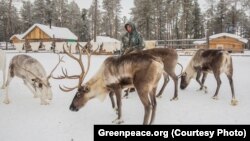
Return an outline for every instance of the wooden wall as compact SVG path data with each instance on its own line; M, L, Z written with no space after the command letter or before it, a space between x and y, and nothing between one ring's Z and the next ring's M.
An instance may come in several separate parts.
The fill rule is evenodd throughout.
M20 40L16 37L14 37L11 39L12 43L20 43L25 41Z
M230 52L234 52L237 53L235 52L243 53L245 48L245 44L244 43L239 41L236 39L229 37L224 36L226 37L221 37L214 39L210 40L209 43L209 48L212 49L222 49L226 50ZM202 44L204 45L199 45L198 48L206 48L206 44Z
M25 36L24 39L31 40L29 41L34 40L48 40L51 38L39 28L37 27L35 27L32 31Z

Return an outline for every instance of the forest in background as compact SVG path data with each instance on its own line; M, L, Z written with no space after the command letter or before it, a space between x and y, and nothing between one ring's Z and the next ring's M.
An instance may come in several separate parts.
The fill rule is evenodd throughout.
M121 16L121 10L123 7L121 4L121 0L103 0L102 3L98 0L93 0L91 7L88 9L80 9L79 7L74 1L70 2L67 0L36 0L33 2L23 0L21 9L18 10L13 4L13 0L0 0L0 41L8 41L13 34L19 34L24 32L35 23L37 23L62 27L67 27L78 36L80 41L87 41L99 35L109 36L113 38L119 39L124 32L124 24L129 20L134 22L137 26L139 31L146 40L192 39L205 38L206 31L210 35L223 32L232 33L245 38L250 38L250 0L205 0L207 5L206 10L202 10L197 0L134 0L134 6L131 10L131 18Z

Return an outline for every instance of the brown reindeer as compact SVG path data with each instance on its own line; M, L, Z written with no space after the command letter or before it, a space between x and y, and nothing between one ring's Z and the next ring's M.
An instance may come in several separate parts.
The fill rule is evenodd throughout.
M216 91L213 97L213 99L217 99L217 97L221 84L220 73L225 73L228 78L231 87L232 95L231 105L236 105L237 101L235 97L233 81L233 68L232 59L228 52L219 50L211 50L199 49L194 55L185 70L182 76L181 77L181 82L180 87L181 89L185 89L188 85L191 79L195 77L196 77L196 81L200 84L200 90L201 90L205 89L205 93L207 88L204 84L206 78L208 73L213 73L217 82L217 86ZM200 78L203 73L202 82L200 82Z
M162 61L164 65L164 69L165 73L163 73L164 78L164 82L162 87L158 94L157 93L157 97L160 97L162 94L166 86L169 81L169 76L171 77L174 82L174 87L175 87L174 91L174 95L172 99L170 100L177 100L178 98L178 76L176 76L175 69L177 64L179 64L181 67L182 69L182 65L177 62L178 58L178 55L175 49L167 48L155 48L153 49L143 50L142 53L153 55L153 56L161 58ZM114 93L112 91L109 96L110 96L111 101L112 105L112 108L116 109L117 108L115 105L115 101L113 97ZM129 93L129 92L133 92L135 90L132 88L128 88L130 89L125 90L125 94L126 93L124 97L127 97Z
M81 59L81 52L78 59L67 52L65 52L66 54L78 62L81 68L82 72L80 75L76 75L70 76L65 72L63 72L65 76L57 77L59 79L66 79L64 78L73 79L79 79L78 85L72 88L64 87L65 88L60 87L61 91L67 92L71 91L77 88L76 94L70 106L70 111L77 111L85 105L89 100L93 98L98 97L102 99L111 91L115 93L117 98L118 112L118 118L114 121L117 123L122 123L121 102L121 93L122 89L129 87L135 87L138 92L139 97L141 101L144 106L145 111L143 124L151 124L154 120L156 108L156 91L157 85L163 72L163 64L161 60L148 54L143 53L139 53L129 54L122 56L113 56L109 57L105 60L96 74L88 81L84 85L82 83L89 69L90 61L90 55L87 50L88 56L88 66L86 72Z

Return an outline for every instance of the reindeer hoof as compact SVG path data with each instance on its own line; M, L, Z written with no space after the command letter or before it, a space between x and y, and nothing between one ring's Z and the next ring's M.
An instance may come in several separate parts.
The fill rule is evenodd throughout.
M217 100L218 100L218 97L217 96L213 96L212 99Z
M128 95L124 95L123 97L124 99L128 99Z
M119 124L123 123L125 122L121 119L116 119L112 121L112 123Z
M45 101L40 103L42 104L40 105L49 105L49 103Z
M173 97L173 98L169 100L171 101L177 101L178 99L178 97Z
M114 108L113 109L116 114L118 114L118 108L116 107Z
M155 97L159 98L162 98L162 95L158 95Z
M34 95L33 98L38 98L39 96L38 95Z
M234 106L236 106L238 104L238 100L234 99L231 100L231 105Z
M11 102L7 99L6 98L3 102L3 103L8 104Z

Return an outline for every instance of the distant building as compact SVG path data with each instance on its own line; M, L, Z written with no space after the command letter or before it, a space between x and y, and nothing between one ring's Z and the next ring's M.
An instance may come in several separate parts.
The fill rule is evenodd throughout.
M16 34L12 36L11 35L10 41L13 43L20 43L25 41L22 39L23 35L21 34Z
M78 39L78 37L67 28L61 27L50 26L39 24L34 24L34 25L30 27L27 31L22 34L16 34L11 37L10 40L14 43L25 42L23 41L27 40L31 42L38 42L42 41L45 42L49 42L54 40L58 42L64 42L77 41Z
M230 52L239 52L243 53L245 48L248 41L248 40L234 34L226 33L218 33L220 34L216 34L209 37L209 48L212 49L219 49L226 50ZM206 48L207 46L207 45L206 41L198 41L193 43L196 44L197 49L198 48Z
M94 40L91 40L91 42L93 46L92 50L93 49L94 50L98 50L101 54L102 52L105 53L113 53L115 51L120 50L121 44L122 43L118 40L113 38L111 38L107 36L98 36L96 37L96 41L94 44Z

